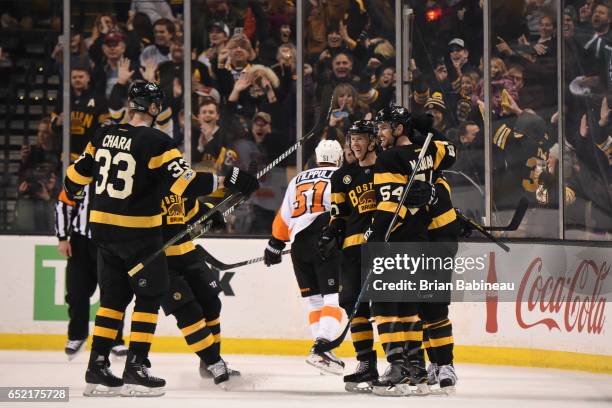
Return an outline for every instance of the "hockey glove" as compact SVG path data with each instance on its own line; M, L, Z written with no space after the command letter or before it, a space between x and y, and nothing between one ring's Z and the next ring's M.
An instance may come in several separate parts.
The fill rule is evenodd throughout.
M459 221L459 226L460 230L459 233L459 237L463 238L467 238L471 236L475 228L471 223L467 221L467 217L463 216L461 209L455 208L458 217L457 218Z
M224 230L226 226L226 224L225 220L223 216L219 211L215 211L209 218L212 222L210 230ZM206 208L210 209L214 207L215 206L211 203L205 202L207 203L203 203Z
M437 201L437 197L435 187L433 184L426 182L415 180L406 198L405 205L410 208L417 208L422 207L426 205L434 205Z
M224 180L224 186L230 190L234 191L239 192L248 197L255 191L259 188L259 183L256 177L252 175L247 172L241 170L237 167L231 167L230 171Z
M427 134L432 131L433 121L433 116L429 114L413 114L411 117L411 133L410 140L414 143L421 146L424 144Z
M286 245L284 242L273 237L269 241L267 246L264 252L264 261L265 265L269 267L269 266L281 263L282 259L282 252Z
M318 241L318 250L321 257L324 260L328 259L334 251L342 247L342 244L344 240L344 232L345 221L342 219L335 219L330 222L330 224L323 229Z

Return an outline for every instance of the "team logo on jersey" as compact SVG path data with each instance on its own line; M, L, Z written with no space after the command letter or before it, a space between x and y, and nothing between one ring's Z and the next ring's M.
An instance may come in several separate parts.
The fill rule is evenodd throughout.
M166 224L184 224L185 220L185 200L182 198L175 195L170 195L163 198L162 203L162 216L166 216Z
M328 284L329 286L333 286L335 284L335 280L333 279L328 279Z
M363 213L377 209L376 208L376 197L375 192L373 188L373 182L359 184L349 191L349 198L353 207L358 209L359 213Z
M347 185L349 185L351 183L352 179L353 178L349 175L345 175L343 178L343 183Z

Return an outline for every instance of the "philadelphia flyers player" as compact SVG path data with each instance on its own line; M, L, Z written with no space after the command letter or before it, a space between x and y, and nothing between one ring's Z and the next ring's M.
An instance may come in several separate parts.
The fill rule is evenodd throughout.
M331 203L331 178L342 162L343 152L341 145L337 141L321 140L315 150L317 167L302 172L292 179L286 191L281 207L274 220L272 235L264 252L265 264L270 266L281 262L281 253L285 246L285 241L291 241L291 256L295 274L301 294L305 301L309 312L309 321L311 333L315 340L315 345L328 342L335 336L338 331L343 312L339 306L338 283L340 264L340 251L336 247L325 259L318 254L318 241L321 230L329 224ZM345 364L330 351L318 353L313 346L306 362L326 372L341 376Z

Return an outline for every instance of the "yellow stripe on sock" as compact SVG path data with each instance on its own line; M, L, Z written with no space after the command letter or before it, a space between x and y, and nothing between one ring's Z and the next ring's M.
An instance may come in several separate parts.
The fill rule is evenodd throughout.
M134 312L132 315L132 321L139 322L151 323L156 324L157 322L158 316L157 314L142 312Z
M186 327L180 329L184 337L188 336L205 327L206 327L206 324L203 319L202 319L197 322L193 324Z
M355 342L367 340L373 340L373 332L371 331L362 331L364 332L352 333L351 331L351 338L353 342Z
M189 346L194 352L198 352L207 348L214 344L214 339L213 337L210 333L208 336L201 340L195 343L189 345Z
M100 307L95 315L105 317L117 320L122 320L125 313L104 307Z
M130 342L135 342L152 343L155 334L151 333L137 332L132 332L130 335Z
M434 338L430 338L429 341L430 347L441 347L447 345L453 344L454 342L453 336L447 336L449 337L444 337L436 339Z
M114 340L117 336L118 330L111 329L99 326L95 326L93 331L93 335L95 336L107 338Z

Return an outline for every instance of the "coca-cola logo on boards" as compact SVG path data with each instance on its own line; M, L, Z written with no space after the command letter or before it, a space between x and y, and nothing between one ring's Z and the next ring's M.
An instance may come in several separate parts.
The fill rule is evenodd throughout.
M601 293L604 280L609 276L610 266L607 262L602 262L599 266L594 260L582 260L571 277L559 276L551 276L543 273L543 261L539 256L530 263L522 280L518 290L515 310L517 322L521 328L526 329L539 325L544 325L550 330L556 329L561 331L563 326L565 331L592 334L601 334L604 326L605 318L605 310L607 299ZM538 320L534 316L542 312L550 316Z

